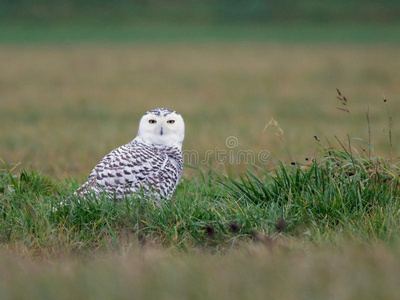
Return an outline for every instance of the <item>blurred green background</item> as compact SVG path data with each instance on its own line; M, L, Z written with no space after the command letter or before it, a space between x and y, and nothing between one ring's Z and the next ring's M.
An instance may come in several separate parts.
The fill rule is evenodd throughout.
M316 24L335 23L347 24L358 23L367 23L372 24L398 22L400 13L400 2L395 0L347 0L325 1L305 0L301 1L289 0L274 1L270 0L265 1L257 0L246 1L242 0L208 0L204 1L184 0L160 1L154 0L137 0L133 1L119 0L110 1L104 0L31 0L1 0L0 18L5 22L32 24L61 24L71 22L77 22L85 24L96 24L118 23L122 24L155 23L192 24L220 24L233 25L283 23L312 23Z
M214 40L247 39L270 41L335 41L343 41L352 42L372 40L398 43L399 39L400 3L394 0L372 1L351 0L325 1L305 0L263 1L259 0L185 1L180 0L166 1L141 1L71 0L61 1L41 0L37 1L29 0L0 0L0 41L22 42L47 41L108 41L131 42L147 40Z

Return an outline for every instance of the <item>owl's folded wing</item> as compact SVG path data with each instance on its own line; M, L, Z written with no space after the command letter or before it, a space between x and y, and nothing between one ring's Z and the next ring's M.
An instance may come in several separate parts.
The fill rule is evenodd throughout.
M90 174L87 181L77 191L78 195L84 193L88 190L92 190L96 192L103 190L107 192L114 193L118 196L124 194L128 190L132 191L137 190L142 187L148 189L157 184L157 180L160 172L168 159L167 155L161 153L149 147L144 147L139 144L131 143L115 149L103 158L95 167Z

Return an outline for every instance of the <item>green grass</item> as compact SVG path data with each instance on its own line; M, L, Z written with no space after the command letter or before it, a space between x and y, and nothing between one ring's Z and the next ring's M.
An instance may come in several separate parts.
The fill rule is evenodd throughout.
M398 166L391 161L378 157L369 158L351 154L346 150L324 149L316 161L302 166L282 165L271 172L255 167L240 178L235 178L209 171L182 181L171 201L163 202L133 197L117 202L104 197L67 198L78 186L77 182L57 181L33 171L16 171L4 170L0 175L0 237L1 241L0 274L5 280L0 287L2 294L8 297L44 299L80 297L97 299L122 298L128 297L178 299L194 298L223 299L263 299L267 297L282 297L286 299L338 299L392 299L398 297L400 218L400 198Z
M125 239L141 242L147 241L163 247L189 250L194 247L222 250L233 247L243 241L268 239L276 235L283 235L318 244L335 243L342 238L364 242L396 242L399 238L400 223L399 182L397 166L381 158L368 159L333 150L326 150L331 154L320 157L321 161L302 166L282 166L272 171L265 171L256 167L239 179L212 172L184 180L179 186L173 200L161 203L151 199L129 198L120 202L95 197L85 200L73 197L68 201L64 200L77 188L77 183L55 182L35 172L23 171L17 174L7 171L1 174L1 207L0 234L2 242L8 245L22 244L33 252L57 252L59 248L68 253L83 250L109 249L120 248Z
M79 298L212 299L262 299L269 298L296 299L398 299L400 221L398 150L400 140L396 120L400 107L396 105L400 91L397 79L400 73L397 26L388 27L276 28L166 28L163 33L154 28L38 28L6 28L0 32L0 88L0 157L8 163L0 172L0 292L4 298L70 299ZM116 202L103 198L84 201L74 198L62 205L98 161L112 149L134 138L140 116L153 107L171 107L184 115L187 132L183 150L197 151L201 159L208 150L271 151L265 169L243 164L217 164L212 160L194 165L188 159L183 178L172 200L160 203L151 199L128 199ZM349 113L337 110L336 87L340 88L348 100ZM263 130L273 117L284 131ZM240 144L233 149L225 142L228 136L235 136ZM390 126L387 113L395 120ZM389 101L383 102L383 91Z
M61 25L45 26L35 25L29 26L4 24L0 33L0 44L14 43L19 44L55 44L60 43L67 44L99 44L110 43L127 44L178 42L183 43L216 42L220 43L227 42L247 42L251 41L275 43L306 43L319 44L324 43L333 44L337 43L364 44L384 43L398 45L400 41L400 26L397 22L387 24L348 24L344 25L332 24L311 25L303 24L293 24L249 25L245 26L225 25L214 26L206 25L187 25L183 26L171 25L133 25L129 26L117 25Z

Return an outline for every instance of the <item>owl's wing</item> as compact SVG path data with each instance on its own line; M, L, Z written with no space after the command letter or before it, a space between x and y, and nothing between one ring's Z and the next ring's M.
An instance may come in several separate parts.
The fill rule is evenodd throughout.
M96 192L103 190L112 193L116 193L117 196L129 191L137 190L141 187L148 189L152 186L157 184L157 180L159 173L164 167L168 159L167 155L159 152L155 149L148 147L143 147L143 144L131 143L115 149L103 158L95 167L90 174L86 183L82 187L78 189L77 193L84 193L84 191L90 189Z

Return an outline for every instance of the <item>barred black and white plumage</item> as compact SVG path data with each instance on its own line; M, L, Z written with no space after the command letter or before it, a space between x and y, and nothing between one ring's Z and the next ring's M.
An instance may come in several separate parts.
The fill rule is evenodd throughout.
M184 137L184 123L182 118L177 112L167 109L158 108L150 111L145 114L140 121L138 135L132 142L115 149L103 158L95 167L90 174L87 180L75 193L81 195L92 193L98 194L105 193L118 199L130 194L141 191L151 195L155 195L159 198L164 199L168 199L174 192L182 174L183 166L183 160L181 148Z

